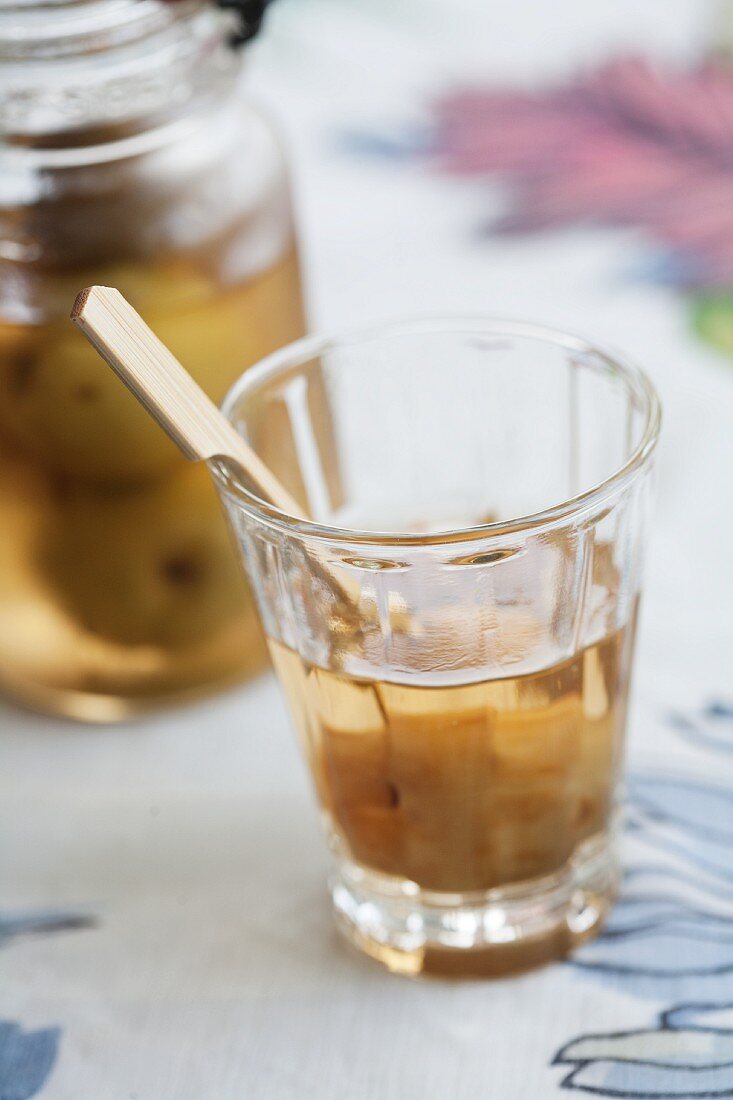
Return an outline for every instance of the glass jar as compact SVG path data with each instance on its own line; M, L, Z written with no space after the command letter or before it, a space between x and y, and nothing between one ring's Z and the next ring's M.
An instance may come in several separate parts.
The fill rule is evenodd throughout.
M89 720L112 720L223 686L261 668L267 658L257 621L206 469L189 466L67 319L77 291L92 283L117 286L217 402L243 367L303 333L304 320L286 167L272 128L240 95L242 52L231 47L231 18L203 0L58 0L54 3L20 1L0 11L0 622L0 684L8 694L39 709Z

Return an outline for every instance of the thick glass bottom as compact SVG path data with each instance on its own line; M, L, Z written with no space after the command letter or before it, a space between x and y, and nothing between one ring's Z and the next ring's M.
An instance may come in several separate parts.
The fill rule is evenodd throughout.
M613 838L606 834L585 841L568 864L558 873L482 893L450 894L423 891L414 882L370 871L346 860L340 860L330 882L337 926L354 946L395 973L412 976L498 977L528 969L561 957L598 931L616 895L619 873Z

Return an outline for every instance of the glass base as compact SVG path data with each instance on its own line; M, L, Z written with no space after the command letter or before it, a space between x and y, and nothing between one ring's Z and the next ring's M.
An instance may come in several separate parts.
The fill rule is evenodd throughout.
M370 871L348 861L339 861L330 883L337 924L351 943L395 973L412 976L423 974L463 977L499 977L531 968L561 957L598 931L617 893L619 870L612 838L606 835L585 841L565 868L556 874L481 893L445 894L421 890L415 883Z

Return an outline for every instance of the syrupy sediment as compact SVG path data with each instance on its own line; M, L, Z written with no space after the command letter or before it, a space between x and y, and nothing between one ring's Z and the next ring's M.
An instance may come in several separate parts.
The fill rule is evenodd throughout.
M612 809L624 715L633 624L589 646L567 660L531 674L447 687L429 687L360 680L305 664L298 655L280 644L270 642L271 656L287 692L307 752L321 803L335 834L355 862L373 870L410 880L425 890L446 893L481 891L551 874L563 868L581 842L607 828Z

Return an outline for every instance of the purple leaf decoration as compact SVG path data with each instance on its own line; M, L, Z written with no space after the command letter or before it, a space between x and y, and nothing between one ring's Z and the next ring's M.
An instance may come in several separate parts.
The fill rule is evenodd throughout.
M620 58L557 87L524 92L471 88L448 95L436 104L437 124L432 154L445 173L502 179L510 184L511 206L507 216L491 227L493 232L517 233L576 223L592 223L645 229L664 250L665 261L656 275L697 289L733 286L733 68L711 61L691 69L655 66L644 58Z

